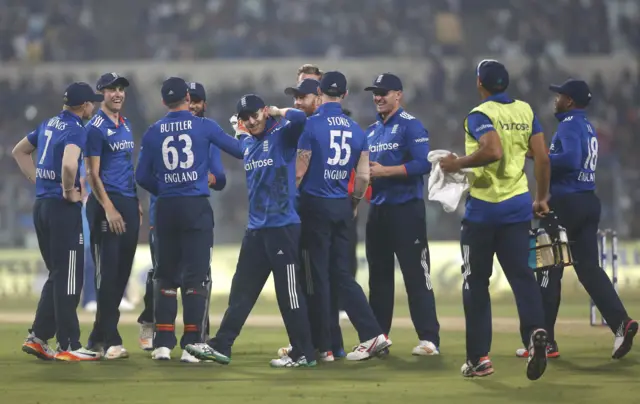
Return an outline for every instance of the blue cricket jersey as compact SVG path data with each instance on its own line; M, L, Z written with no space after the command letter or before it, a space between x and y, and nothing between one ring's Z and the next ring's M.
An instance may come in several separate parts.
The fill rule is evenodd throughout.
M555 115L560 122L552 140L550 149L551 173L551 181L550 192L552 197L564 194L595 190L595 175L598 156L598 141L596 131L588 120L584 110L578 109Z
M208 179L208 174L210 167L210 145L216 145L226 152L240 159L242 155L238 140L226 134L220 126L213 120L194 116L188 111L175 111L169 113L163 118L151 126L144 134L136 174L136 180L140 186L152 194L160 197L209 196Z
M498 203L492 203L474 198L469 195L466 202L466 209L464 218L472 222L478 222L504 224L528 221L533 218L532 209L532 199L529 192L524 193ZM496 130L492 122L485 114L478 112L474 112L468 116L467 125L470 132L469 135L478 140L486 133ZM499 93L487 97L484 102L493 101L506 104L514 102L512 98L505 93ZM544 132L534 112L531 135Z
M219 148L212 144L209 150L209 164L210 162L209 172L216 177L216 183L211 188L220 192L226 186L226 176L222 162ZM149 220L150 227L155 227L155 205L157 197L150 193Z
M295 208L296 187L295 168L295 158L299 139L304 129L306 121L306 116L304 112L294 109L289 109L284 119L268 118L264 132L257 136L245 136L242 140L242 147L244 155L244 166L246 174L249 202L249 210L248 229L256 229L274 227L280 227L301 222Z
M312 151L309 167L299 187L300 192L323 198L346 198L348 194L348 186L351 172L356 165L362 152L367 150L367 140L364 132L355 121L343 114L340 103L332 102L321 105L312 116L307 119L306 125L298 144L298 149Z
M69 111L65 110L48 120L41 123L37 129L27 135L28 141L37 148L36 167L36 199L51 198L63 199L62 185L62 162L65 146L72 144L78 146L81 150L85 147L86 135L81 117ZM82 152L78 161L78 170L75 181L75 186L79 189L80 168L82 161Z
M371 162L377 162L384 166L391 166L404 165L408 177L374 178L371 184L372 190L371 204L377 205L386 204L401 204L416 199L423 199L424 175L430 172L432 166L427 159L429 151L429 134L420 121L400 108L384 123L381 117L366 130Z
M133 153L135 144L128 120L120 115L118 122L114 122L100 109L87 125L87 139L84 153L85 157L100 157L100 169L99 176L104 185L105 191L129 197L136 197L136 189L134 176Z

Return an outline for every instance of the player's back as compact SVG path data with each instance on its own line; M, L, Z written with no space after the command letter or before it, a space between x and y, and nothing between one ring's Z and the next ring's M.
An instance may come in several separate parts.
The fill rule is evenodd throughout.
M301 193L323 198L337 199L347 198L350 174L355 167L362 152L367 150L367 141L364 132L355 121L343 114L341 104L332 102L321 105L313 116L309 117L305 131L300 140L299 149L311 150L311 158L308 169L301 183L300 188Z
M36 168L36 198L62 198L62 163L65 147L69 144L74 144L81 148L84 146L85 135L81 119L77 115L63 110L60 114L45 121L34 131L28 135L28 140L37 147ZM79 169L74 183L79 187ZM79 157L78 166L80 168L82 156Z
M209 150L210 142L207 132L212 122L206 118L195 117L188 111L175 111L168 114L153 125L148 135L153 137L146 145L152 149L143 151L152 154L154 172L158 185L158 198L189 196L209 196L208 180L209 162Z

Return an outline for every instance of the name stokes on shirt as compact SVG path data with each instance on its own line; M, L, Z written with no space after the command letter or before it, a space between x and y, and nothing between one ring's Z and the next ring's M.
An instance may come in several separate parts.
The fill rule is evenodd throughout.
M350 160L351 154L351 147L347 139L352 138L352 132L343 130L330 130L330 146L335 152L334 156L328 158L327 165L331 166L338 165L344 165ZM325 168L324 171L324 179L337 180L342 180L348 178L350 174L348 170ZM330 127L334 127L337 126L343 128L345 127L350 128L351 126L349 120L343 117L337 117L327 117L327 122Z

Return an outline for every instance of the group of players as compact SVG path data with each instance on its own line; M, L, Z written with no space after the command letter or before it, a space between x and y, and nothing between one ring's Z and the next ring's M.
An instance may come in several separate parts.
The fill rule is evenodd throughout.
M148 128L143 137L137 167L133 168L133 137L128 121L120 114L129 80L113 72L101 76L94 91L87 83L73 83L65 91L63 112L41 124L15 147L13 154L25 176L37 186L34 220L41 252L50 273L23 350L42 359L76 361L125 358L129 355L118 332L119 309L135 254L142 212L137 196L136 183L152 195L150 215L153 270L148 274L144 310L140 317L140 347L152 351L152 359L167 360L176 344L177 289L182 295L184 331L180 342L183 362L213 361L228 365L234 343L271 272L289 341L271 362L272 367L308 367L342 357L357 361L388 353L394 298L394 257L398 259L406 286L411 316L419 341L413 355L439 355L439 327L431 278L423 193L424 175L430 173L428 133L420 121L402 109L403 85L397 75L381 73L365 91L371 91L379 119L364 131L344 112L341 103L348 94L346 76L336 71L322 73L316 66L304 65L298 70L298 85L284 90L294 98L294 108L273 108L253 93L239 99L232 121L235 135L227 135L217 123L204 117L206 98L203 85L172 77L163 82L161 95L169 114ZM533 212L544 219L552 206L575 242L576 272L616 335L613 357L620 358L628 352L639 325L628 316L614 290L592 253L599 219L599 203L594 193L598 140L583 112L591 97L585 82L573 80L552 89L559 93L555 106L562 122L552 144L550 160L540 125L529 105L506 95L509 79L505 66L491 59L477 65L477 87L483 101L465 120L466 157L449 155L438 163L445 173L471 168L475 176L467 201L461 240L463 287L467 340L467 360L461 369L464 377L484 376L494 373L489 354L491 343L491 318L488 282L496 253L514 292L521 321L522 342L526 348L517 355L527 357L527 378L536 380L545 372L548 353L558 352L553 333L559 300L561 272L543 274L540 288L528 263L529 231L533 216L524 165L526 155L534 159L537 188ZM208 189L223 190L226 180L220 158L220 150L244 161L249 199L249 218L230 292L229 304L215 337L209 338L209 307L214 220ZM91 232L92 258L96 266L97 314L87 346L82 347L76 310L82 285L83 241L78 169L83 157L92 192L85 206ZM353 276L357 206L369 191L371 205L366 226L366 253L369 266L369 300ZM337 314L344 308L359 335L359 344L345 353ZM584 209L578 219L565 199L575 198ZM54 350L46 342L55 335L59 346ZM553 277L554 293L544 292ZM93 117L94 102L103 102Z

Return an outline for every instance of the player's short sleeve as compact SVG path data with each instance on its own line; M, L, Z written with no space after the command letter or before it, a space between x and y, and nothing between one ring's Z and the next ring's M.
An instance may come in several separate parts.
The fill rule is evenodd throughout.
M77 127L72 127L69 132L65 138L65 146L72 144L77 146L81 149L85 149L86 143L86 131L84 127L81 126Z
M491 120L484 114L480 112L473 112L468 116L467 121L467 126L469 134L475 139L478 140L486 133L496 130Z
M102 155L104 137L102 131L90 124L86 130L86 145L84 151L85 157L98 157Z
M37 129L27 134L26 138L30 143L32 145L35 147L37 147L39 129Z
M543 133L543 129L541 124L540 123L536 114L534 114L534 116L532 124L532 130L531 134L533 135L539 133Z

